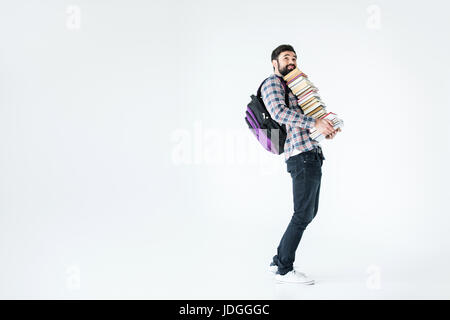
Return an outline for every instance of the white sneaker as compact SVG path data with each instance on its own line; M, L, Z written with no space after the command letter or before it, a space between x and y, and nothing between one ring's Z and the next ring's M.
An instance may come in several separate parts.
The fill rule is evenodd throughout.
M274 277L277 282L284 283L292 283L310 285L314 284L314 280L308 277L304 274L295 270L292 270L284 275L278 274Z
M278 266L272 263L269 266L268 271L274 274L277 274L278 270ZM301 272L294 266L294 270L298 273L304 275L306 277L308 276L305 273Z

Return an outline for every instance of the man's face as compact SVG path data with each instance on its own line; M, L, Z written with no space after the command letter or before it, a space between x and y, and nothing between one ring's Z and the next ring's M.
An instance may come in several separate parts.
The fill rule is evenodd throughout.
M279 56L276 63L278 67L278 72L283 76L287 75L290 72L297 67L297 57L295 53L291 51L283 51Z

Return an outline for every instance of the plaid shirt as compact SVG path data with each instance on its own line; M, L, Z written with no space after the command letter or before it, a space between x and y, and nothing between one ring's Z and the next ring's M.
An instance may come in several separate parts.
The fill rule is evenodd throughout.
M272 118L279 123L286 125L287 136L284 147L285 161L291 156L310 150L320 145L318 142L310 138L309 134L315 123L315 118L302 114L299 106L297 97L289 89L289 109L285 103L285 88L282 83L283 79L273 73L264 83L261 88L261 93L262 99L266 107Z

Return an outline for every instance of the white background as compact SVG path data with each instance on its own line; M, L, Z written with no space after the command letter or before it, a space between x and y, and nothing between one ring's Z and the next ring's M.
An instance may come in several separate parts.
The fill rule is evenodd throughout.
M444 1L180 1L12 1L0 0L0 298L123 299L345 299L450 298L450 251L448 190L450 150L447 120L449 113L449 5ZM299 68L316 84L329 110L338 114L346 125L334 140L321 142L325 154L319 210L316 219L307 227L297 253L296 265L317 280L316 286L277 285L266 270L293 212L291 180L282 157L269 154L254 139L243 120L245 108L261 81L273 72L269 54L280 44L291 44L297 52Z

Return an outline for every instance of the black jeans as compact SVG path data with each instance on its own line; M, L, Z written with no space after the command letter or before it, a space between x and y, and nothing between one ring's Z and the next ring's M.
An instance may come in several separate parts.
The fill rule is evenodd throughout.
M278 266L278 273L283 275L292 270L295 257L295 253L302 237L304 231L308 225L316 216L318 209L322 170L321 169L324 158L322 151L320 147L313 150L301 153L291 157L286 161L288 173L292 176L294 208L294 213L277 249L277 254L273 258L273 263Z

